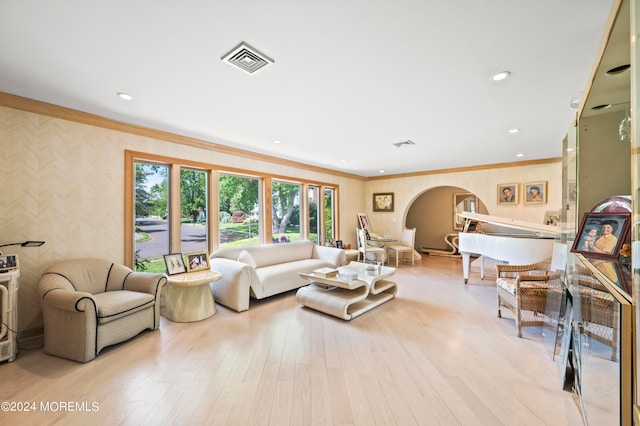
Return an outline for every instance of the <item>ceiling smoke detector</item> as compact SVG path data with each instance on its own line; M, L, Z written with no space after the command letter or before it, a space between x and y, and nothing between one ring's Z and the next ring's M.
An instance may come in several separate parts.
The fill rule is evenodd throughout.
M235 66L248 73L253 74L264 67L269 64L274 63L274 60L244 42L242 42L235 47L221 58L221 60Z
M398 142L393 144L395 147L400 148L404 146L415 145L415 144L413 141L409 140Z

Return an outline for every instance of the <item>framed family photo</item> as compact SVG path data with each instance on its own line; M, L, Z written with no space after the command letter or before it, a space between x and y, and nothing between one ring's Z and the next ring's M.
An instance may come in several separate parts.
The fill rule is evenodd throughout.
M357 214L358 220L358 224L360 228L360 229L364 229L368 232L371 232L371 229L369 221L366 213L359 213Z
M188 272L191 272L209 269L208 252L204 251L202 252L198 252L190 253L186 254L186 265Z
M497 196L498 204L514 205L518 205L518 191L519 185L516 183L512 183L508 184L501 184L497 185Z
M373 193L373 212L394 212L394 193Z
M580 226L571 250L572 252L581 253L587 256L616 259L619 254L629 229L630 213L601 213L587 212L584 215Z
M540 181L538 182L530 182L524 184L524 204L543 204L547 203L547 181Z
M18 263L18 259L17 255L0 255L0 273L4 273L18 268L19 267Z
M182 253L174 253L172 254L168 254L164 255L164 258L167 274L170 275L178 274L187 272Z

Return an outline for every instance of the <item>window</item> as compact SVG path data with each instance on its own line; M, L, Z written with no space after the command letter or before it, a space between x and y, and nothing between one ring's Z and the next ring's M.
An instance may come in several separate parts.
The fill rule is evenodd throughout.
M295 241L308 238L319 244L324 244L338 232L337 220L336 187L284 177L275 178L266 174L256 176L255 172L240 170L217 170L215 165L126 150L125 155L125 264L135 270L160 273L165 272L163 256L170 253L190 253L236 246L256 245L262 243ZM303 188L307 195L303 198Z
M320 228L320 212L317 206L321 205L319 200L320 188L317 186L310 185L308 189L308 207L309 211L308 215L309 233L309 239L313 241L317 244L319 242Z
M272 184L272 239L274 243L295 241L300 239L300 185L286 182L274 181Z
M324 243L325 243L337 237L336 232L336 216L335 190L331 188L324 187L324 204L323 215Z
M207 182L208 172L200 170L193 170L184 168L180 170L180 183L181 251L183 253L188 253L208 251L208 191Z
M134 241L135 269L141 271L164 272L163 254L169 253L168 196L168 166L148 163L135 162L135 194Z
M219 210L218 214L219 224L219 247L224 248L236 246L258 245L260 241L260 212L259 205L260 179L234 175L220 174L219 179Z

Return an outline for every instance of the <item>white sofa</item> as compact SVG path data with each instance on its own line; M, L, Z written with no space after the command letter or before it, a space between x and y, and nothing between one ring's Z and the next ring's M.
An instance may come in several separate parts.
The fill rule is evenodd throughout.
M210 284L216 302L239 312L248 310L250 297L261 299L301 287L309 284L297 274L301 272L310 273L316 269L324 267L337 267L346 264L346 255L344 250L335 248L320 246L309 240L283 243L224 249L215 252L210 255L210 269L222 273L222 279Z

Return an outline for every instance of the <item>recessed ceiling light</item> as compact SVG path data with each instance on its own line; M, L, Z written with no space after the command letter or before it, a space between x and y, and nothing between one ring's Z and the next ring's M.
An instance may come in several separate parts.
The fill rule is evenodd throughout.
M609 76L614 75L620 74L630 69L630 64L625 64L614 67L608 70L605 74Z
M129 101L133 99L133 97L131 95L124 93L121 92L117 94L120 98Z
M511 128L513 129L509 129L508 132L512 134L519 133L521 130L517 128Z
M509 77L511 73L508 71L501 71L491 76L491 80L496 81L500 81L505 79Z
M379 173L381 173L381 174L385 172L385 171L381 169L380 171L379 169Z
M275 144L279 144L282 142L279 140L274 140L273 143Z
M348 161L345 159L341 159L340 161L344 163L344 162Z
M611 107L611 104L600 104L602 105L598 105L591 108L593 110L599 110L606 109Z
M523 153L520 153L516 154L516 157L522 157L525 155Z

